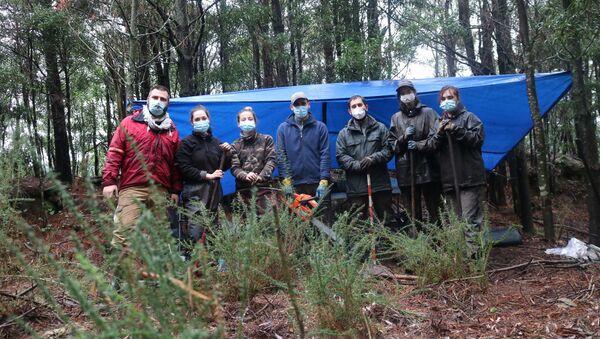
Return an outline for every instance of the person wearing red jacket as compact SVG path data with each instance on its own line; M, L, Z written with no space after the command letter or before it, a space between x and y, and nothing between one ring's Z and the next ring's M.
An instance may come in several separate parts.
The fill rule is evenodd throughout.
M142 211L141 204L152 208L156 202L152 197L152 193L156 190L162 195L169 197L174 203L178 203L178 197L182 187L180 170L175 164L175 155L180 144L180 138L177 130L167 112L169 101L169 92L167 88L157 84L150 90L146 105L121 121L112 138L108 151L103 173L103 194L105 198L110 199L114 197L118 198L114 220L116 225L111 243L115 247L128 246L128 240Z

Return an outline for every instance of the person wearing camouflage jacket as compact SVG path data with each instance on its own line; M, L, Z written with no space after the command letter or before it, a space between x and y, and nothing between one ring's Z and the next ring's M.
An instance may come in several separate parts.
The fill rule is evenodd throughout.
M271 191L263 188L269 186L273 171L277 162L274 140L270 135L263 134L256 132L256 114L251 107L244 107L237 115L237 123L240 130L240 137L233 142L232 149L231 171L236 180L236 189L240 194L244 200L248 201L253 194L252 190L253 186L257 188L256 193L257 199L261 208L265 207L265 198Z
M434 152L425 148L425 144L429 135L434 131L438 118L437 113L431 108L421 103L416 93L416 89L410 81L402 80L397 89L397 96L401 110L391 117L390 142L396 155L396 170L398 185L401 191L402 200L405 207L418 221L424 221L421 204L421 195L423 195L428 213L430 223L437 223L439 219L439 210L441 206L441 193L439 165ZM415 185L415 210L413 215L412 208L411 176L414 175ZM415 172L411 174L410 157L412 151Z

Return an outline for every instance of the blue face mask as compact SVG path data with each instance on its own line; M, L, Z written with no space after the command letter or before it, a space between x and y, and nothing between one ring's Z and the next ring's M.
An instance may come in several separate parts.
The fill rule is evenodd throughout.
M241 123L240 121L239 127L242 132L250 132L255 130L256 126L254 121L242 121Z
M455 110L456 108L456 101L451 99L450 100L446 100L441 102L440 104L440 108L444 111L451 112Z
M306 106L295 106L293 109L294 114L296 118L302 119L306 117L308 113L308 107Z
M195 132L206 133L208 130L210 126L210 124L209 120L200 120L202 121L197 121L193 123L193 129Z
M165 114L166 110L166 103L163 102L159 100L154 100L150 99L147 104L149 112L155 117L159 117Z

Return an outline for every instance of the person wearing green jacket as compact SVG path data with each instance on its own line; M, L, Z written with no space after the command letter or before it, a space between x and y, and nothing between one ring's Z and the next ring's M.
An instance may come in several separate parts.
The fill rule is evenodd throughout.
M336 142L336 158L341 168L346 172L346 191L349 203L359 207L364 215L368 217L368 206L367 173L371 179L373 204L376 216L381 221L388 223L391 219L392 191L389 173L387 166L393 155L389 142L389 132L385 125L378 121L368 114L368 106L363 96L355 95L348 100L348 112L352 118L348 122L344 128L339 132Z

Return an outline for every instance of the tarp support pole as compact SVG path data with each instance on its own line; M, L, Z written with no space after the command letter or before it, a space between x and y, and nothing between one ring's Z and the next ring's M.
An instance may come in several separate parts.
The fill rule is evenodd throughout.
M327 102L325 101L323 102L322 103L322 121L326 126L327 124Z

